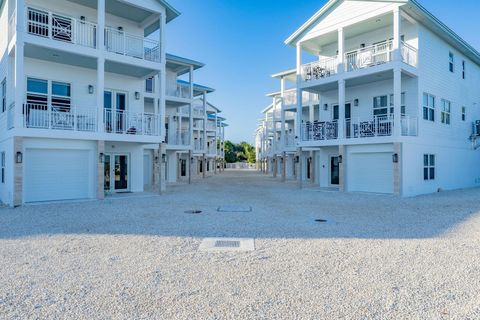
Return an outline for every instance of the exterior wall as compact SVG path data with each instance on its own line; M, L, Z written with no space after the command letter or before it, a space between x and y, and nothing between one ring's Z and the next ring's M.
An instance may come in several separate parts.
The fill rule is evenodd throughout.
M317 183L321 187L331 187L330 164L330 157L339 155L339 147L322 147L318 153L317 151L317 161L318 165L317 176Z

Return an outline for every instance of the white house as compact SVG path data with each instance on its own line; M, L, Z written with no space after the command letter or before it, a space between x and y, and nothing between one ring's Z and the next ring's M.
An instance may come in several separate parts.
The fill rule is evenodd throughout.
M480 137L480 53L471 46L414 0L377 1L331 0L284 42L297 49L296 68L272 75L281 81L280 92L272 94L273 100L271 116L267 116L257 131L257 142L261 151L261 169L288 178L288 169L294 167L291 177L297 177L300 186L305 183L347 191L386 193L410 196L452 189L480 186Z
M0 146L2 170L0 189L0 201L12 206L39 201L103 198L105 193L124 192L139 192L152 189L163 189L170 157L178 143L172 143L170 133L174 125L169 117L176 104L192 105L194 92L193 71L204 64L167 54L165 50L165 26L180 13L163 0L120 1L114 0L70 0L66 1L44 0L0 0L0 26L5 32L0 35L0 44L3 54L0 63L0 80L2 84L2 111L0 117ZM176 77L189 72L189 81L182 85Z

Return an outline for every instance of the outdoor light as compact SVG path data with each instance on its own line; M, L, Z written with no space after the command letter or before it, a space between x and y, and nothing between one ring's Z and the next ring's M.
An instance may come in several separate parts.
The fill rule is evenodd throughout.
M85 21L86 20L85 16L81 16L80 19L81 21Z
M297 156L295 158L295 162L298 163L299 163L299 158L301 157Z
M328 104L324 104L324 106L323 106L325 111L329 110L328 109Z
M21 164L23 161L23 156L22 152L18 151L16 154L16 162L17 164Z
M88 92L89 94L93 94L94 93L94 89L93 85L89 85L88 88Z
M166 154L162 154L162 163L166 163L167 161L166 162L167 158L166 160Z
M359 99L355 99L354 102L354 106L357 107L359 106Z
M105 161L105 157L104 153L99 153L99 161L100 163L104 163Z
M140 94L137 90L137 92L135 92L135 99L138 100L140 99Z
M399 157L398 153L394 153L392 156L392 159L393 163L398 163L399 161Z
M121 26L120 25L117 29L119 30L117 31L123 31L123 27Z
M340 155L338 157L338 161L339 165L341 163L343 163L343 157L344 156Z

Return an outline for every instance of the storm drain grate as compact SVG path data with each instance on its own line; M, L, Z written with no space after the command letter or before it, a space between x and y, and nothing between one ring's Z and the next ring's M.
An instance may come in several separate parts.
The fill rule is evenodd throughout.
M315 222L321 223L325 223L328 221L324 219L315 219Z
M200 210L187 210L185 211L184 212L184 213L191 214L199 214L203 212Z
M255 242L253 238L204 238L200 244L199 249L201 251L251 251L255 250Z
M214 246L218 248L218 247L233 248L239 248L240 246L240 241L224 240L216 240Z

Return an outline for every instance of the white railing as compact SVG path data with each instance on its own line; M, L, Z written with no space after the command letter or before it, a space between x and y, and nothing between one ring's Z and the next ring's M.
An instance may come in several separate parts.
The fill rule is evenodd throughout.
M193 116L195 117L199 117L203 118L204 116L204 109L202 105L202 107L196 106L194 106L192 112L193 110Z
M167 130L167 136L166 134L167 140L167 144L172 145L179 145L186 146L190 145L190 132L187 130Z
M189 84L177 83L173 90L172 89L168 90L167 95L175 97L190 99L191 95L190 94L190 86Z
M217 153L216 142L211 142L211 144L207 149L207 154L212 155L216 155Z
M29 128L46 129L83 131L94 132L97 130L97 108L83 108L50 106L38 104L25 104L23 108L24 123L24 127Z
M337 56L333 57L322 58L321 60L310 63L303 65L301 69L303 81L317 80L329 77L337 73L338 63L338 57Z
M203 130L203 125L202 121L196 120L194 120L193 123L193 128L197 130Z
M402 42L401 47L401 51L402 61L414 67L417 67L418 60L418 54L417 49L410 45L404 42Z
M15 102L13 102L9 105L7 113L7 129L9 130L13 128L14 128L14 120L15 106Z
M79 20L68 16L30 7L27 7L27 14L26 26L28 34L31 34L56 40L93 48L96 48L97 38L97 25L93 23L82 20Z
M285 146L288 147L294 147L296 145L295 142L295 135L290 133L288 134L286 134L284 140L285 138Z
M157 114L147 113L136 113L120 110L104 109L104 118L105 132L109 133L124 134L141 135L156 136L160 135L159 117Z
M206 129L210 131L216 131L216 127L217 128L215 124L215 122L209 121L207 121L206 125Z
M127 33L122 30L115 29L110 27L105 27L105 46L107 51L122 55L129 56L155 62L160 62L160 57L159 42L157 41L140 36Z
M374 137L391 136L393 133L394 122L393 115L381 115L370 117L349 119L345 120L345 138L363 138Z
M187 106L183 106L178 108L178 113L183 115L188 116L190 112L189 109L191 107Z
M16 8L9 19L8 32L8 41L10 44L10 42L13 38L16 32Z
M194 139L194 150L197 151L202 151L203 149L203 141L198 139Z
M284 106L290 106L297 105L297 92L295 91L287 91L289 92L285 92L283 99L284 103ZM319 98L318 94L317 94L304 91L302 93L302 105L308 105L312 103L318 103L319 99Z
M401 128L402 128L401 132L402 136L418 136L418 117L402 116L401 121Z
M302 124L301 129L301 141L312 141L329 140L333 140L338 138L338 123L335 119L334 121L319 121L309 122Z
M386 41L381 43L349 52L345 54L345 68L347 72L369 67L372 66L389 62L392 60L393 41Z

